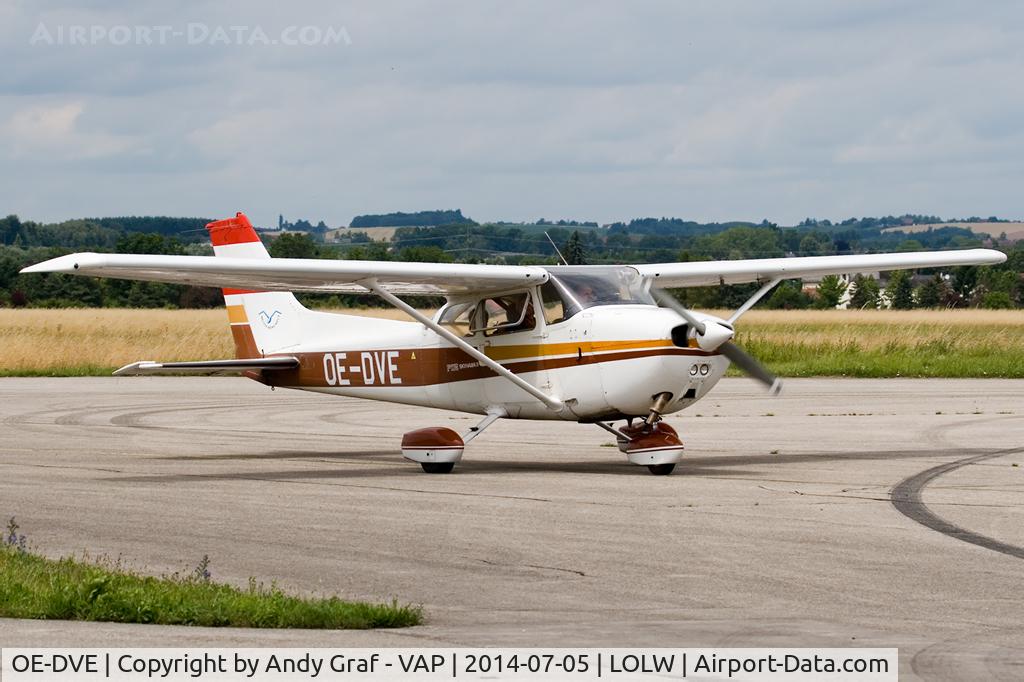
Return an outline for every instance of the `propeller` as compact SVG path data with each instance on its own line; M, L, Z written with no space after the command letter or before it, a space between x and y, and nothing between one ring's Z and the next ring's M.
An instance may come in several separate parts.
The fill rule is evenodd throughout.
M771 373L752 356L747 353L732 340L735 332L731 324L721 321L699 319L676 299L663 290L652 286L651 292L658 302L677 313L695 331L697 343L703 350L710 351L717 349L747 375L765 385L771 395L777 395L781 389L781 380Z

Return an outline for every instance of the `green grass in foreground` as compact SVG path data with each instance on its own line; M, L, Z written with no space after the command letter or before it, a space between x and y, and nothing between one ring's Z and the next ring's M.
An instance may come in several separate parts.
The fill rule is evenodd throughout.
M274 628L362 629L412 626L422 623L422 611L416 607L343 601L337 598L301 598L287 595L276 587L266 588L252 581L247 591L213 582L198 576L159 578L142 576L115 566L106 566L70 558L51 560L5 544L0 549L0 613L2 617L184 625Z
M43 368L16 368L12 369L0 367L0 378L7 377L78 377L111 376L118 367L86 364L79 365L59 365Z

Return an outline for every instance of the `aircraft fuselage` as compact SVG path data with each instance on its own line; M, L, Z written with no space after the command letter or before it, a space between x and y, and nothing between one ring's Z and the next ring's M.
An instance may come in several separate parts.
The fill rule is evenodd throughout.
M671 332L680 322L673 312L648 305L591 307L558 324L541 324L534 330L491 336L476 333L465 340L532 385L564 402L567 409L555 412L422 324L348 317L365 321L352 330L359 343L348 345L345 338L326 339L289 349L286 354L300 358L299 369L262 374L259 378L268 385L482 414L500 405L509 418L583 420L647 415L653 396L665 392L673 394L665 413L681 410L705 395L727 370L728 359L695 346L680 347L673 342Z

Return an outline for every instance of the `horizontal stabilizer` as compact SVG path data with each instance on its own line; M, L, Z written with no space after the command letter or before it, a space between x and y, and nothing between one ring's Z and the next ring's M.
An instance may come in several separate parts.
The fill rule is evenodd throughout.
M280 370L293 369L299 366L298 357L281 357L177 362L162 363L153 361L141 361L124 366L113 373L116 376L127 376L161 374L198 374L203 375L229 373L237 373L260 370Z

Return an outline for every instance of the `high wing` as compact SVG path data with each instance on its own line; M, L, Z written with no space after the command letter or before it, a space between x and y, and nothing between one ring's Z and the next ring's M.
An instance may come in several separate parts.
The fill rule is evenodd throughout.
M75 253L46 261L23 269L21 273L40 273L49 272L218 287L286 291L366 293L361 283L372 279L380 286L395 294L448 294L485 293L544 283L548 278L547 272L541 267L521 266L299 259L230 259L207 256L185 256Z
M797 257L633 265L643 278L650 279L661 288L688 287L755 282L836 274L969 265L990 265L1005 262L1006 255L998 251L986 249L806 257Z
M225 259L216 257L78 253L52 259L23 269L23 273L50 272L208 286L265 290L362 293L367 289L360 283L372 281L394 294L450 294L485 293L544 283L549 277L547 269L535 266L419 263L304 259ZM986 249L966 250L693 262L633 265L640 275L665 288L729 284L836 274L950 266L999 264L1007 258L1002 252Z

